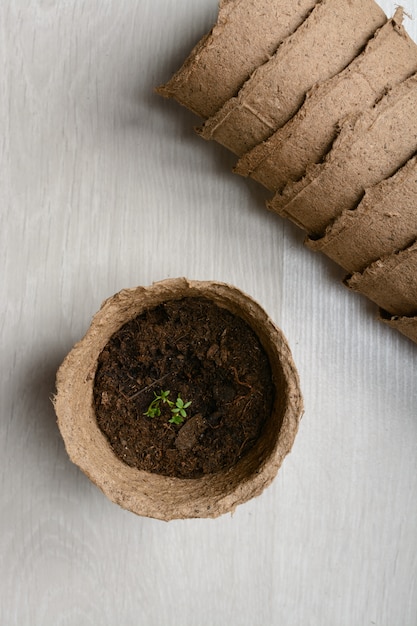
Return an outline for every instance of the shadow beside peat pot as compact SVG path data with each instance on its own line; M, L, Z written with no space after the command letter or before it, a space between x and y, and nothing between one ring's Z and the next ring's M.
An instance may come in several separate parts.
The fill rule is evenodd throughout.
M195 281L180 278L161 281L150 286L123 290L104 302L83 339L77 343L59 368L54 403L60 431L71 459L112 501L137 514L164 520L201 517L215 517L234 510L236 506L260 494L271 482L292 446L303 410L298 376L286 339L261 307L250 297L234 287L221 282Z

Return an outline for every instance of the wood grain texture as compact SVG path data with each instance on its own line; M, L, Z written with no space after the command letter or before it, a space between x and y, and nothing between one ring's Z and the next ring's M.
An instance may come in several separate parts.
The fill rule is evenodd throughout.
M259 186L231 174L234 157L195 136L193 126L199 121L184 109L153 94L153 87L166 81L199 38L211 27L217 12L216 1L120 0L7 0L0 4L1 107L0 112L0 242L2 311L0 321L0 455L0 624L7 626L177 626L369 626L415 626L417 619L417 454L417 346L375 320L376 312L367 300L343 288L337 266L302 246L303 234L292 225L264 210L265 192ZM56 369L70 347L81 337L102 300L120 289L180 275L231 282L255 297L287 334L301 378L306 410L295 445L273 485L259 498L239 507L233 517L165 523L133 516L112 504L69 462L57 430L51 402ZM406 19L405 26L416 41L416 23ZM394 11L394 1L379 2L389 15ZM408 14L416 11L413 0L403 2Z

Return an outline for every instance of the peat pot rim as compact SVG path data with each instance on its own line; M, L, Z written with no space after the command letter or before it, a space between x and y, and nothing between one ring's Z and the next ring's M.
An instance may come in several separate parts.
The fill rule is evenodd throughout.
M73 347L58 370L54 403L59 428L70 458L104 493L111 501L136 514L167 521L173 519L215 517L234 510L236 506L260 494L273 480L284 458L291 450L303 411L303 405L298 376L286 338L257 302L237 288L222 282L210 281L194 281L183 278L173 278L154 283L150 286L125 289L106 300L94 317L85 337ZM170 300L196 296L208 298L245 320L257 334L270 360L276 396L273 410L258 442L234 467L195 479L183 479L153 474L127 465L114 454L106 438L97 425L93 403L93 389L98 357L112 335L128 321L148 309Z

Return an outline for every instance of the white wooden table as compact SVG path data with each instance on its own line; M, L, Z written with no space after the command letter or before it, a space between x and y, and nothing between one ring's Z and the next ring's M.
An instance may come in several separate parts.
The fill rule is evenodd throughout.
M178 105L154 95L153 88L167 79L217 17L217 0L3 0L0 5L1 115L0 153L1 261L1 377L0 626L417 626L417 346L375 320L375 307L340 284L343 272L324 257L303 248L303 232L264 209L265 192L230 172L235 158L217 145L200 140L192 130L199 120ZM69 349L83 335L102 300L120 289L174 276L229 281L255 297L285 331L299 369L306 409L295 445L273 485L262 496L237 509L233 517L165 523L135 516L113 505L67 458L51 404L55 371ZM416 0L404 0L405 9L417 16ZM406 27L416 40L416 23L406 19ZM391 15L395 2L381 0L382 7Z

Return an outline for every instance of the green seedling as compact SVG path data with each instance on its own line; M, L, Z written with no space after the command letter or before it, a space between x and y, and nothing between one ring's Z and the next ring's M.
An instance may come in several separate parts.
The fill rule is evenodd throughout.
M154 398L144 415L152 418L161 416L161 404L167 404L169 407L172 414L171 418L167 421L174 424L181 424L187 416L186 409L191 405L191 401L184 402L178 393L175 403L168 398L170 391L161 391L159 395L154 391Z
M171 408L172 416L169 421L171 423L178 424L182 423L187 416L186 409L191 405L191 401L184 402L178 393L178 396L174 406Z
M170 391L161 391L159 395L154 391L154 398L144 415L152 418L154 417L158 417L161 415L161 411L160 407L161 403L167 403L170 407L174 406L174 403L168 399Z

